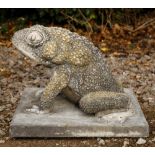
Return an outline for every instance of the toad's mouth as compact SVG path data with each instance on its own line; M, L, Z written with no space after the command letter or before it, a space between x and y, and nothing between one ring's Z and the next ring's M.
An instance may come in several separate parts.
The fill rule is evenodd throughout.
M18 50L23 54L28 57L32 59L32 60L39 61L40 58L35 54L31 52L28 52L19 47L18 46Z
M18 49L21 53L27 57L28 57L33 60L37 62L39 64L50 65L52 64L48 61L46 61L40 58L37 54L30 52L28 52L19 47L18 48Z

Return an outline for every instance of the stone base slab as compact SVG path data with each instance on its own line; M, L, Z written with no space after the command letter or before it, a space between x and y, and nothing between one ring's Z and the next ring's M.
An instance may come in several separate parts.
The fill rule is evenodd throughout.
M54 108L52 113L41 113L38 109L37 105L39 100L39 93L44 89L40 88L26 88L22 94L21 100L17 108L12 120L10 127L10 136L13 137L149 137L149 127L147 122L142 112L138 102L132 90L126 88L125 91L129 96L131 100L131 109L126 112L119 112L111 114L106 115L101 118L96 117L93 115L88 115L81 111L77 106L70 102L62 96L56 97L54 104Z

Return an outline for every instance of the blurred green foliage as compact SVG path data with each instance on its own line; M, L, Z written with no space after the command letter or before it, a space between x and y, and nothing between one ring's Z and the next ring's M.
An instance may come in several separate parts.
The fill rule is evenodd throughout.
M6 33L10 27L10 23L14 22L16 26L14 30L20 29L26 26L34 24L53 25L58 25L62 26L67 25L72 29L82 28L83 30L90 31L97 31L98 27L98 25L101 25L106 24L107 27L112 27L113 23L133 24L134 25L137 19L142 15L154 10L155 9L83 9L74 8L72 9L58 9L60 8L49 9L45 8L41 9L36 8L34 9L12 9L14 8L9 9L5 8L7 9L0 9L0 29L1 33Z

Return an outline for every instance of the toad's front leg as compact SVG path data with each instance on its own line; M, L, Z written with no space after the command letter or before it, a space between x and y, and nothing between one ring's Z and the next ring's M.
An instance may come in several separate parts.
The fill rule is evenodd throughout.
M46 87L41 97L40 108L40 110L48 110L49 112L49 107L51 110L52 106L52 104L51 106L53 100L61 91L61 90L67 86L69 81L69 75L67 71L62 68L57 68L57 67L53 69L53 74L48 85Z

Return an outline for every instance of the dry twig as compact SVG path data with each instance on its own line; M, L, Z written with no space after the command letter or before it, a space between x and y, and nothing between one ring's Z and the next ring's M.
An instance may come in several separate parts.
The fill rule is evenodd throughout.
M133 30L133 32L136 32L149 26L150 26L150 25L155 23L155 18L151 19L140 25L140 26Z

